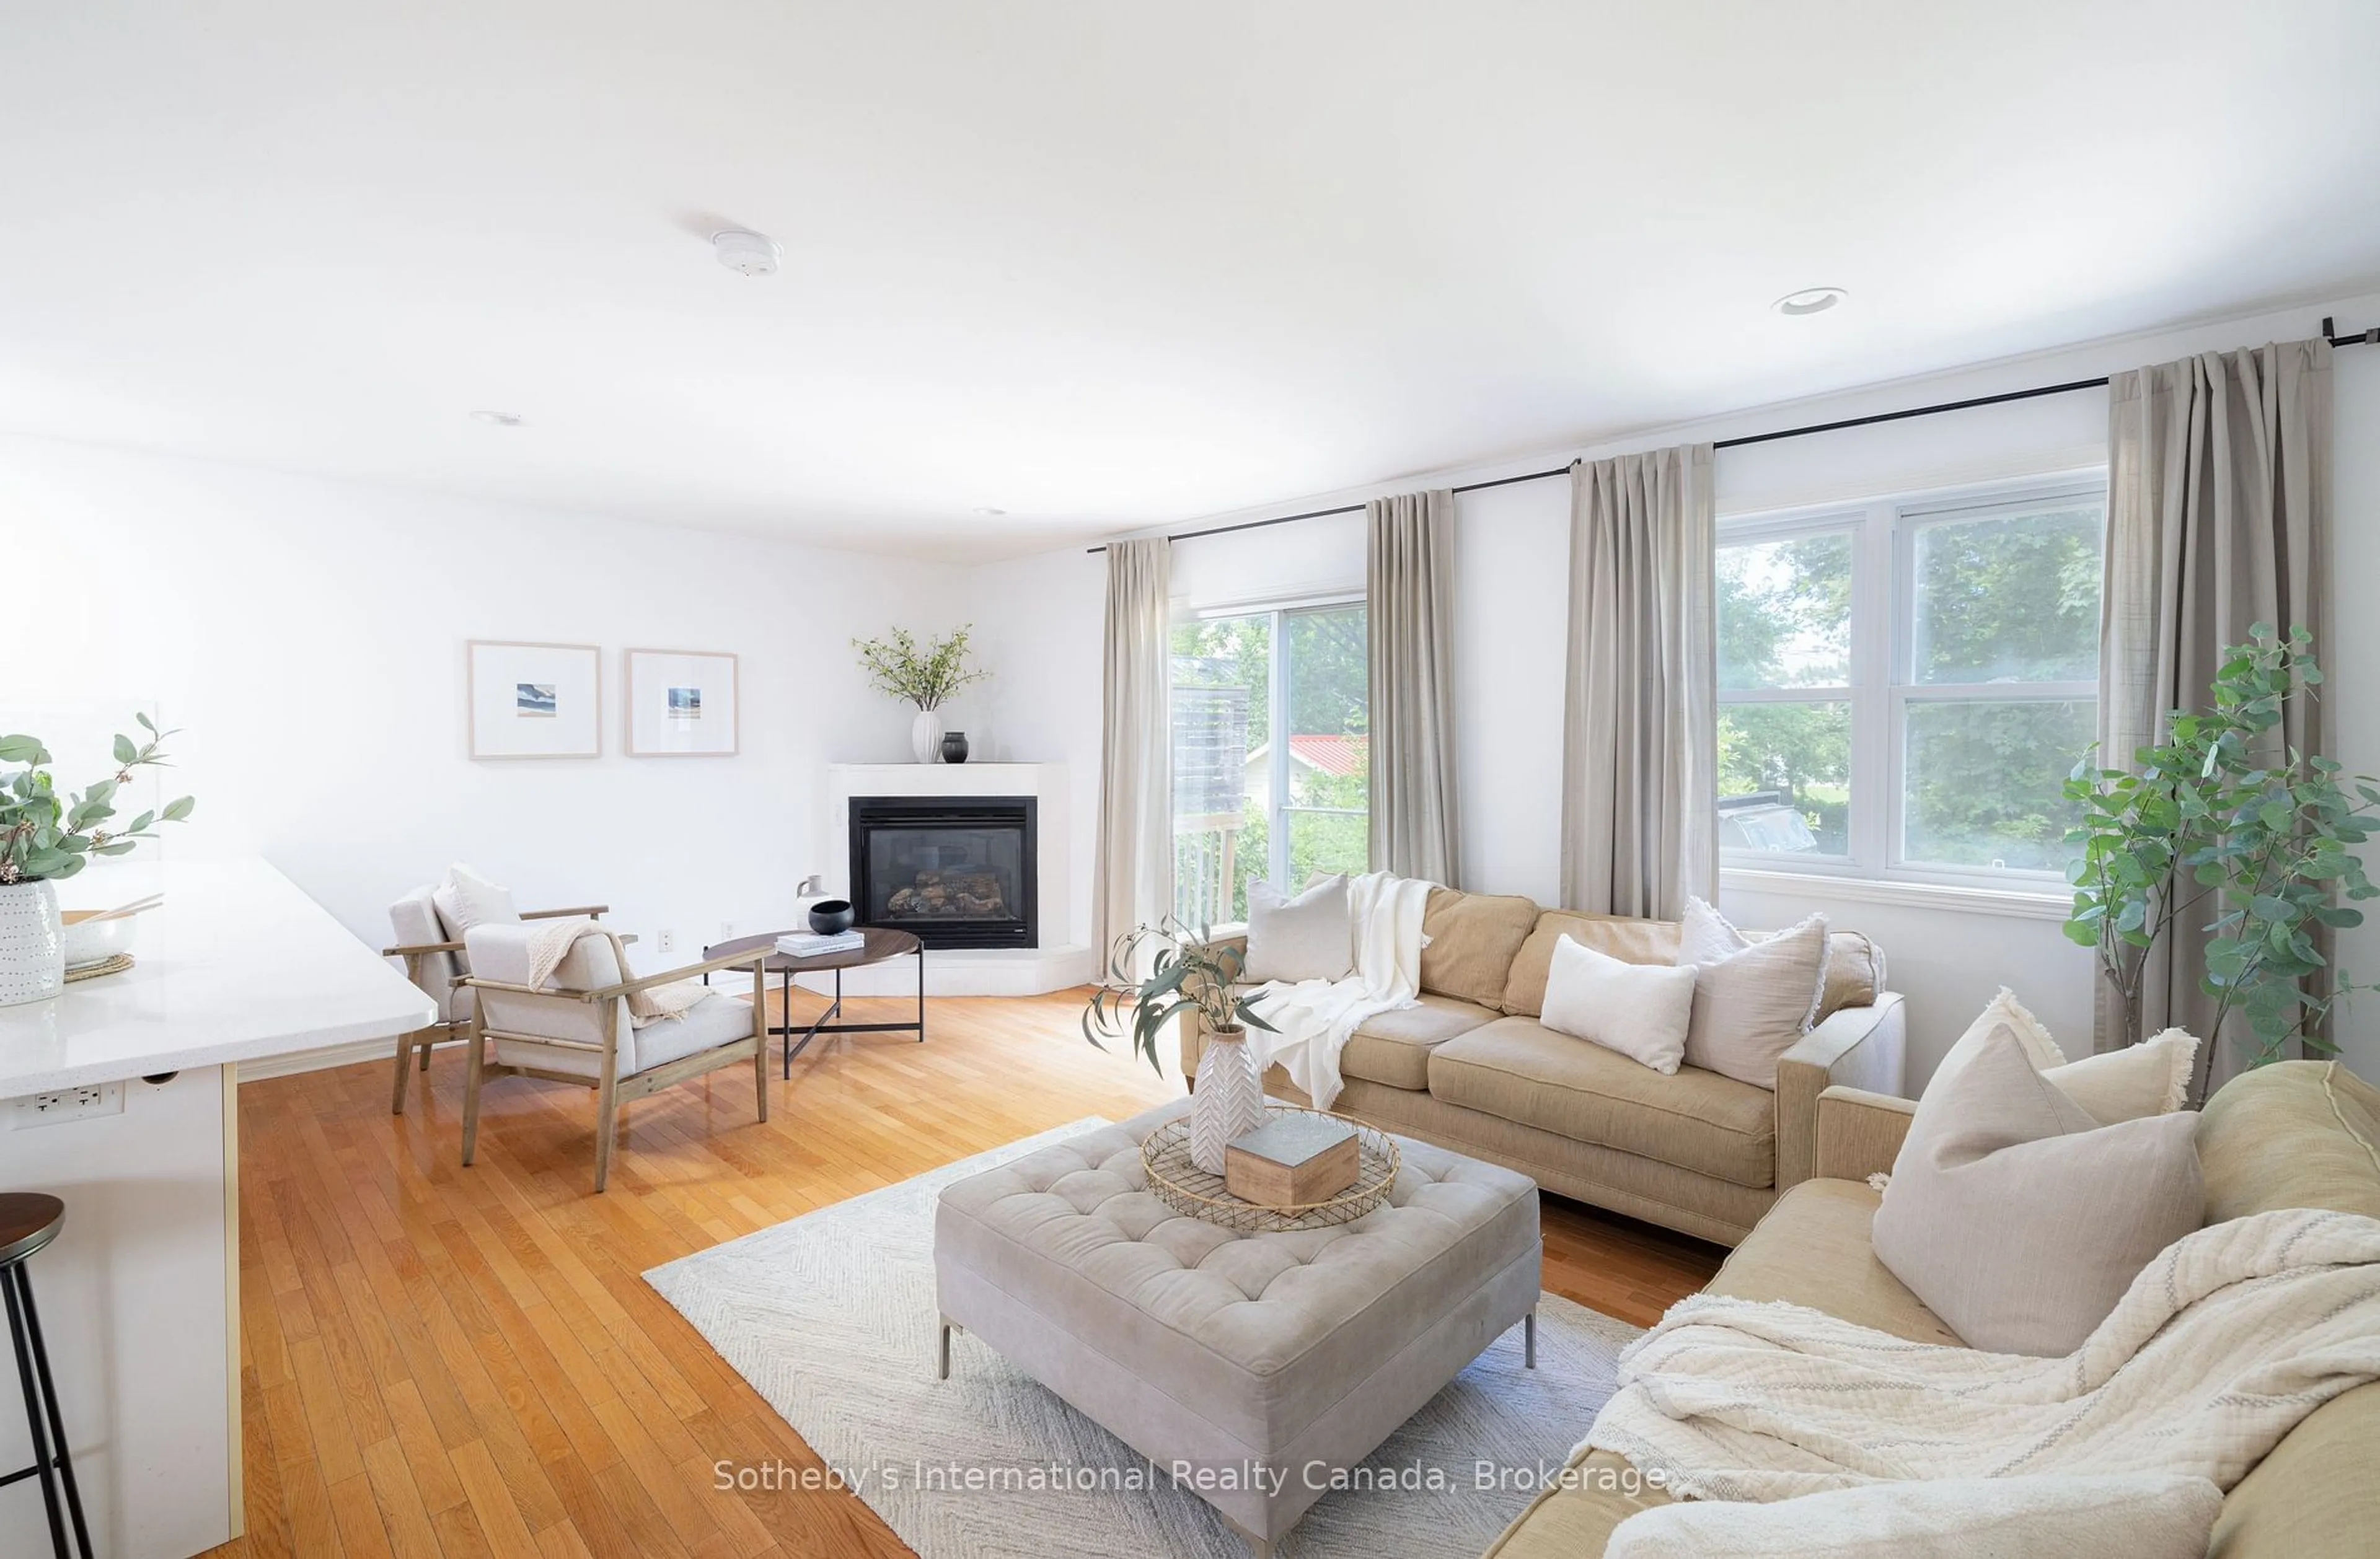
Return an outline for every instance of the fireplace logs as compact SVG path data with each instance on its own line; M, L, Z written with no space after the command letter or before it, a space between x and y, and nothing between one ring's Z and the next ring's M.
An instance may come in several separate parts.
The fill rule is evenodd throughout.
M896 916L938 916L974 919L1000 918L1009 913L999 876L987 872L948 873L923 870L917 874L912 886L894 890L888 900L888 912Z

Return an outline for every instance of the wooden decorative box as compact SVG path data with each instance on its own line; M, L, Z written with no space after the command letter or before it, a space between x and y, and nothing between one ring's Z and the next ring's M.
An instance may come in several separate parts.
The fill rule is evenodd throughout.
M1316 1113L1278 1111L1267 1124L1226 1144L1224 1186L1232 1194L1262 1206L1280 1209L1326 1202L1353 1187L1359 1176L1359 1142L1354 1128Z

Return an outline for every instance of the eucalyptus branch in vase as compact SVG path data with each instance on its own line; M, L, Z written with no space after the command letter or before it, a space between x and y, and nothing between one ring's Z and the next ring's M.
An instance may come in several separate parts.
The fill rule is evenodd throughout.
M942 740L940 707L959 690L988 679L990 672L967 665L972 623L964 624L945 637L922 641L905 628L895 627L882 639L854 639L852 643L873 688L915 706L918 712L912 724L913 753L919 763L934 762Z

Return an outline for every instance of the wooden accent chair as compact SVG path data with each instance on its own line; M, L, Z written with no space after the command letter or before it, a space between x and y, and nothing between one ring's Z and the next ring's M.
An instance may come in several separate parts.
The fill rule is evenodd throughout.
M410 1070L417 1058L420 1070L428 1072L433 1045L465 1038L472 999L460 982L468 970L462 941L449 937L433 902L431 887L424 886L409 892L391 906L390 915L397 945L382 949L382 956L403 959L405 976L434 1002L439 1015L431 1024L399 1038L395 1061L391 1111L401 1116L405 1111ZM522 921L580 917L595 920L610 910L606 904L524 912Z
M728 955L641 978L627 978L607 937L579 939L542 989L466 974L460 984L472 998L468 1026L468 1070L461 1163L469 1166L475 1156L481 1094L486 1079L516 1075L597 1088L595 1191L605 1190L621 1110L625 1104L713 1070L748 1060L753 1069L759 1121L769 1119L768 1038L764 967L770 949ZM750 1004L722 994L710 995L682 1014L633 1026L627 999L632 993L732 968L748 968L753 975Z

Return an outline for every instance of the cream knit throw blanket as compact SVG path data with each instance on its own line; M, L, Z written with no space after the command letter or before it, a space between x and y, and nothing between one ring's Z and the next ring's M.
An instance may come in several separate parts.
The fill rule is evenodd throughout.
M506 981L542 990L577 942L585 937L599 937L608 939L623 978L633 978L624 945L615 933L594 921L568 919L521 924L526 964L520 979ZM707 987L692 980L632 992L626 997L632 1028L642 1028L657 1020L676 1018L711 994ZM471 948L475 968L483 967L484 958L479 947ZM504 979L507 976L490 973L487 977Z
M1682 1497L1765 1502L1876 1481L2066 1472L2196 1474L2228 1491L2322 1402L2380 1376L2380 1220L2339 1213L2289 1208L2217 1224L2180 1239L2144 1268L2109 1316L2071 1356L2046 1360L1910 1342L1799 1306L1699 1295L1682 1301L1621 1357L1618 1390L1582 1445L1614 1451Z

